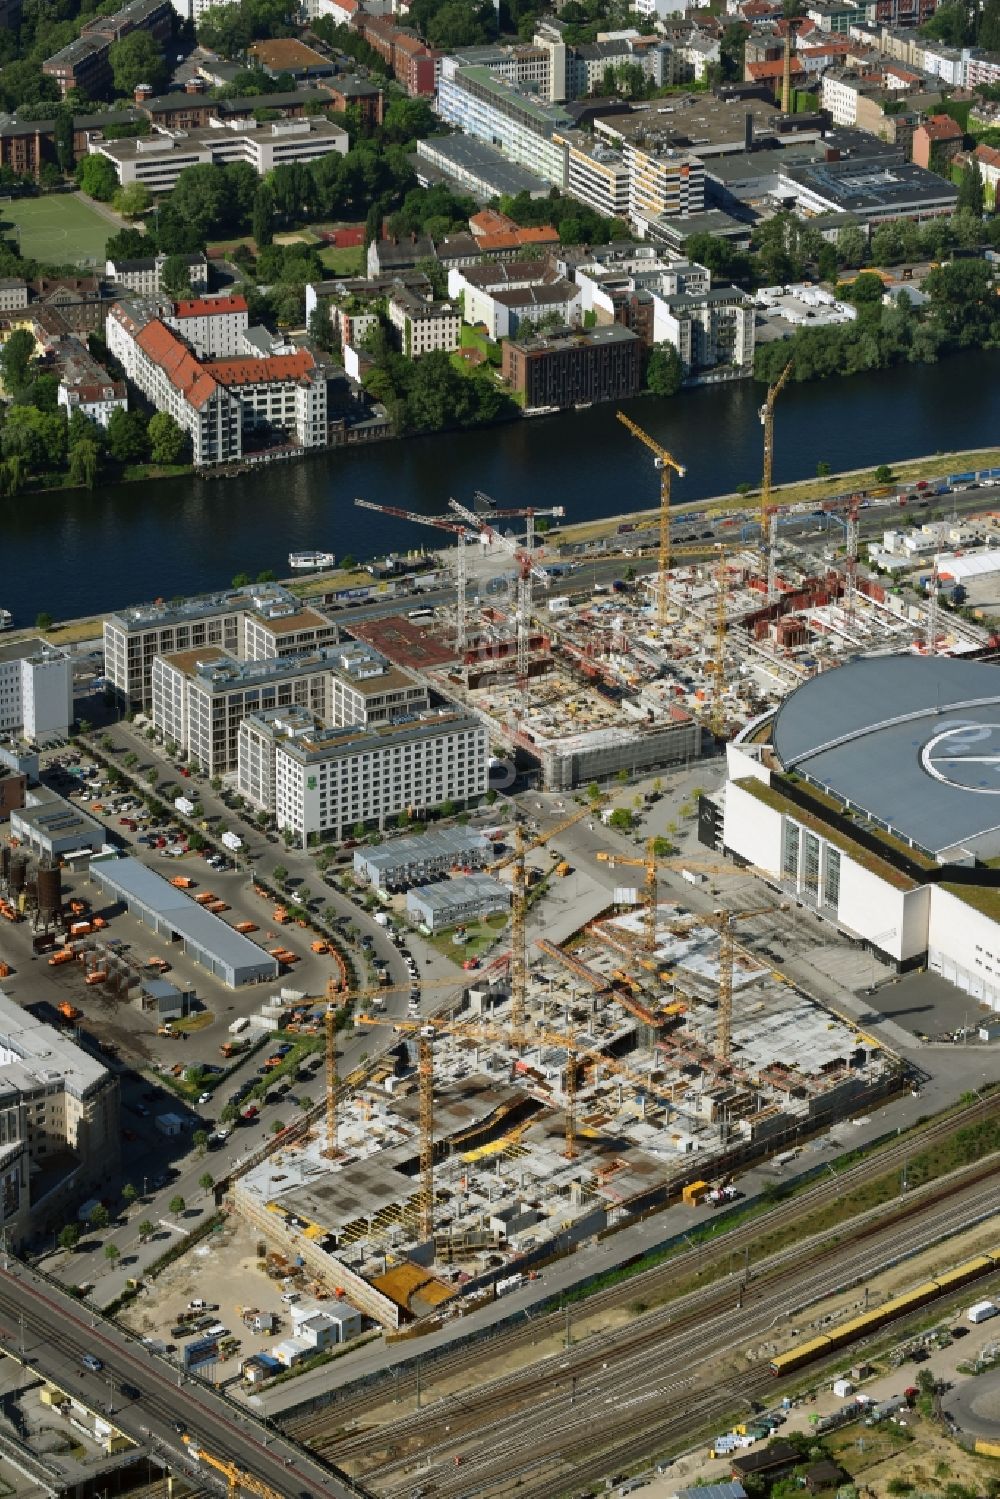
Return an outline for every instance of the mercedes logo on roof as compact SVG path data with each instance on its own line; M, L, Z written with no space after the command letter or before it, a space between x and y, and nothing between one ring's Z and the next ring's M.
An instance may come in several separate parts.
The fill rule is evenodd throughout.
M944 729L933 736L919 753L923 769L937 781L964 791L1000 795L1000 723L984 724L966 723Z

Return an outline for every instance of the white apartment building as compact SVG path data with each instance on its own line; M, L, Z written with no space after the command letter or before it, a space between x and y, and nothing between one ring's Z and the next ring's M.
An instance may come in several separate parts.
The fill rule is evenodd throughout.
M658 87L675 82L675 61L674 48L660 38L630 31L571 48L567 61L567 95L572 98L599 94L605 89L607 75L627 64L639 65L646 76Z
M854 126L857 121L857 106L861 82L857 75L836 70L828 70L823 77L821 92L821 106L829 111L834 124L842 126Z
M275 816L280 829L294 833L305 846L311 836L341 838L357 823L375 822L381 827L404 811L420 811L450 801L461 804L485 794L488 784L488 735L479 721L450 709L428 711L406 721L389 722L374 728L323 728L308 713L275 711L246 717L240 729L237 779L241 794Z
M723 367L749 374L753 365L755 341L755 314L753 298L733 286L718 286L699 291L654 298L654 343L668 342L677 350L686 375Z
M200 364L178 335L157 318L149 319L120 302L111 308L106 325L107 348L124 367L128 379L138 386L158 410L167 411L190 436L195 466L226 462L242 456L242 412L240 402Z
M152 700L152 666L155 656L219 646L228 655L251 660L268 660L319 646L336 639L336 627L315 609L303 607L298 599L278 584L255 584L239 589L185 599L177 605L160 602L138 606L107 617L104 623L104 672L124 701L136 707L149 708Z
M164 317L164 321L182 335L200 360L233 357L242 352L242 338L249 325L248 307L244 297L237 294L218 294L176 302L172 315Z
M403 355L415 360L435 349L450 353L459 348L461 341L461 315L458 307L449 302L428 301L401 287L389 299L387 312L389 323L399 334Z
M307 163L334 152L346 154L350 142L346 132L322 117L262 122L251 119L215 120L205 129L169 131L156 126L149 136L116 140L90 139L89 153L103 155L111 162L121 185L139 181L155 193L170 192L183 169L195 165L224 165L237 161L248 162L261 177L282 164Z
M359 642L346 642L326 652L333 674L330 690L329 723L335 727L358 725L370 728L397 718L430 709L430 697L426 686L391 664L369 645Z
M242 355L208 362L202 367L240 406L243 428L266 428L285 432L304 448L325 446L327 441L327 385L325 373L309 350L303 348L291 353L258 357Z
M77 381L68 379L64 376L60 381L57 392L57 404L66 409L68 417L75 409L106 430L114 410L128 411L128 401L125 383L107 377L101 381Z
M11 736L37 743L67 735L74 718L72 661L68 653L37 637L0 645L0 736Z
M522 44L507 46L478 46L456 49L441 62L442 76L447 71L453 74L457 69L475 66L486 68L497 77L548 101L554 101L552 60L550 46L536 38L535 45Z
M3 1223L11 1248L16 1250L31 1233L66 1223L68 1203L78 1202L117 1172L120 1154L119 1087L114 1075L60 1031L39 1021L0 990L0 1190L3 1206ZM44 1194L32 1201L33 1179L46 1172ZM61 1165L58 1177L53 1181L53 1167Z
M144 296L159 296L161 289L162 269L168 257L164 252L153 257L127 260L107 260L105 264L105 277L125 290ZM208 265L206 257L201 252L184 256L192 292L197 292L208 287Z

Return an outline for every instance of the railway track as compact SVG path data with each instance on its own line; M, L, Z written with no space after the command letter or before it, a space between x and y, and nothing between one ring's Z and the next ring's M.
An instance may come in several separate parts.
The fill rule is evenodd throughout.
M718 1361L735 1350L733 1297L716 1294L714 1306L684 1307L667 1327L656 1327L654 1336L629 1337L630 1328L597 1340L600 1345L575 1360L571 1351L546 1361L544 1379L523 1396L516 1373L494 1382L471 1399L445 1399L423 1415L422 1434L412 1421L401 1423L380 1441L377 1433L330 1445L339 1462L360 1460L363 1446L369 1458L364 1481L389 1499L402 1499L417 1481L434 1496L487 1496L518 1472L518 1494L539 1498L636 1462L688 1437L774 1386L772 1377L759 1361L748 1369L737 1367L720 1385ZM787 1314L789 1303L807 1305L896 1262L902 1253L914 1252L1000 1209L1000 1184L975 1183L945 1197L917 1225L907 1219L864 1239L854 1236L829 1262L812 1256L791 1284L784 1255L778 1268L769 1264L739 1311L739 1344L759 1344Z
M637 1301L652 1301L673 1283L752 1248L761 1233L778 1227L787 1229L871 1178L912 1163L915 1152L948 1138L958 1130L1000 1115L1000 1095L981 1099L923 1127L916 1139L913 1134L839 1173L831 1173L767 1215L737 1226L710 1245L683 1251L661 1264L636 1273L625 1281L586 1297L587 1315L613 1310ZM286 1429L299 1440L312 1445L334 1426L339 1429L370 1417L371 1409L387 1397L390 1388L394 1399L401 1403L416 1396L416 1361L421 1355L416 1343L411 1361L385 1373L384 1390L371 1382L354 1395L347 1391L332 1406L316 1415L288 1420ZM560 1309L532 1318L527 1327L522 1318L488 1338L435 1357L431 1366L432 1378L441 1381L470 1371L474 1383L484 1361L506 1357L520 1345L543 1341L561 1332L563 1315Z

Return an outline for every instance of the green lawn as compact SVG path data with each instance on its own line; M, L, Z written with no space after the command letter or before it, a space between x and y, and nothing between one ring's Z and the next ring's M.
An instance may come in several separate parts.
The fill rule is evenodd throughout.
M20 230L20 247L24 256L52 264L103 264L105 243L114 230L112 224L82 199L66 193L55 193L33 198L0 199L0 233L9 234L14 225Z
M325 267L336 275L350 276L364 274L366 255L363 247L340 248L330 245L319 251L319 258Z

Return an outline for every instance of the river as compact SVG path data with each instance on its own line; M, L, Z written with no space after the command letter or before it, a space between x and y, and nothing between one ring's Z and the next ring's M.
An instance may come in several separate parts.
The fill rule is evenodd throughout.
M15 626L30 625L40 610L64 619L164 596L171 597L227 586L237 572L287 574L287 552L315 548L363 557L434 543L435 531L353 507L355 495L429 514L443 512L449 494L468 503L479 488L505 506L564 504L569 523L655 506L659 484L649 453L616 422L612 405L592 409L470 432L380 444L364 450L338 451L219 483L187 479L18 498L2 504L0 606L12 610ZM786 388L776 409L776 482L811 476L822 459L835 470L1000 443L997 353L977 352L941 362ZM687 476L674 482L674 500L696 500L760 481L762 386L748 381L728 386L699 388L671 400L642 400L629 404L631 414L686 465Z

